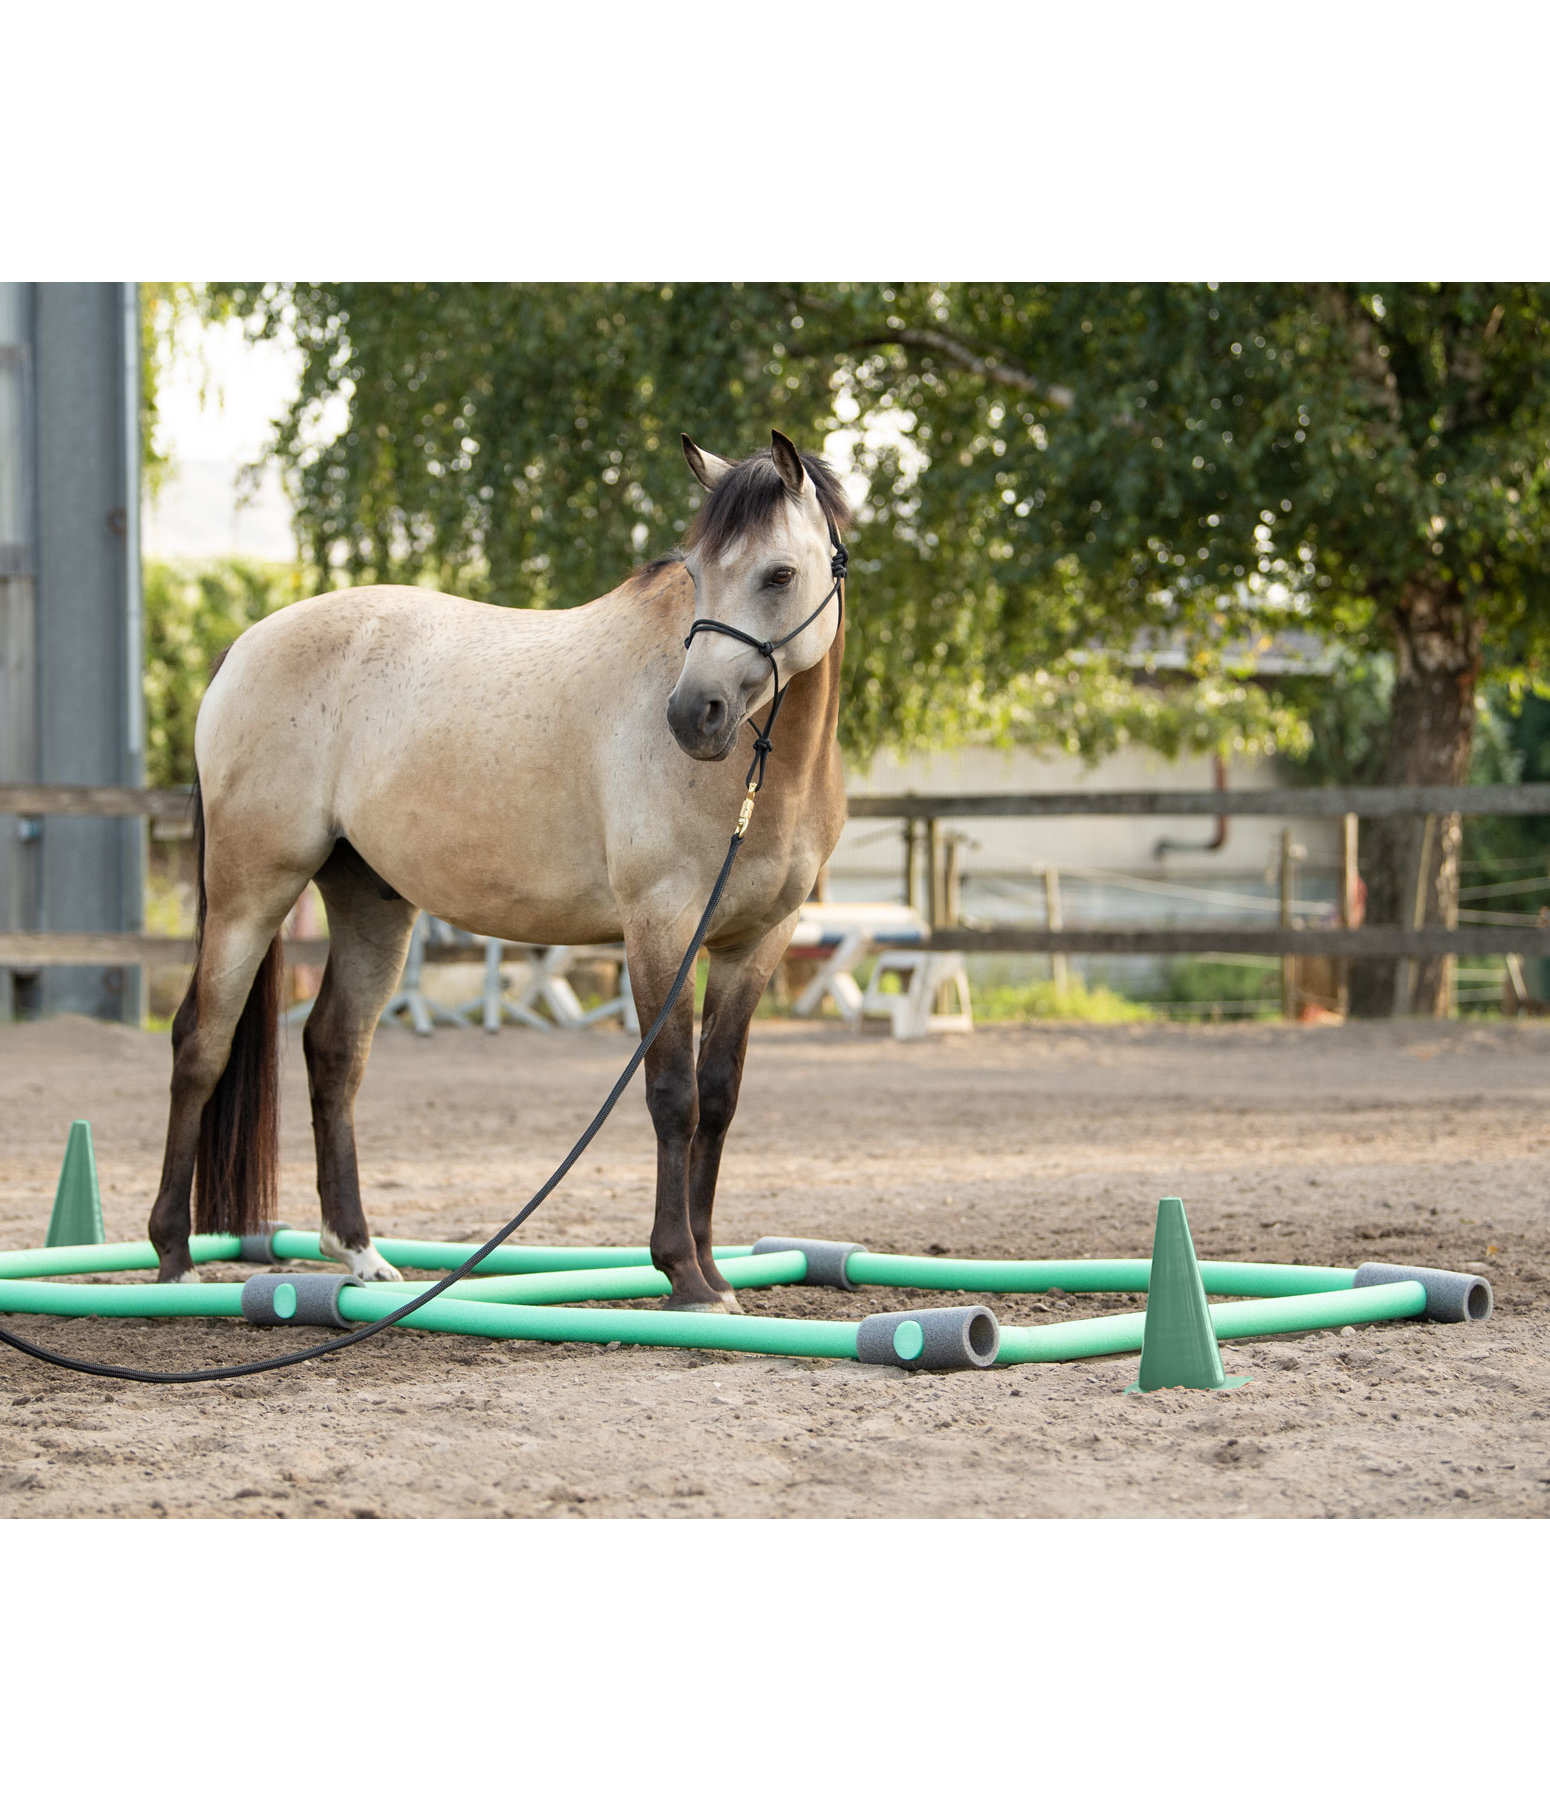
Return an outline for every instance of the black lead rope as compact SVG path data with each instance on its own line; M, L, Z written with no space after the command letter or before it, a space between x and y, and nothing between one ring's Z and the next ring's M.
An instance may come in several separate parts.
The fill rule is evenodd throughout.
M776 680L776 695L762 731L756 726L756 749L740 816L706 907L661 1008L594 1117L550 1177L518 1213L463 1262L420 1295L384 1317L327 1342L265 1360L233 1366L181 1372L158 1372L93 1362L61 1355L0 1328L0 1342L48 1364L86 1374L158 1384L185 1384L230 1379L272 1371L351 1347L398 1323L468 1275L496 1248L508 1239L559 1185L602 1127L670 1015L689 978L727 884L765 774L765 766L772 746L769 735L784 696L773 654L811 624L838 593L843 617L843 584L847 559L831 520L829 530L835 553L831 563L834 585L819 607L791 633L774 643L762 643L732 627L706 620L696 620L685 647L699 629L715 629L739 638L769 656Z

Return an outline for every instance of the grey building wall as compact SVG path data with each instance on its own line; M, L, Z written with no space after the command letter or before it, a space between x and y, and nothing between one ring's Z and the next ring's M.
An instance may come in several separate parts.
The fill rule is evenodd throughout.
M9 777L51 784L140 785L143 775L139 535L138 302L134 284L115 283L12 284L0 318L21 331L23 373L30 383L22 441L21 484L30 489L31 726L0 729L0 752L17 768ZM143 820L45 818L32 824L0 819L10 836L10 890L0 893L20 929L137 931L142 929L146 826ZM28 1014L69 1010L137 1023L142 1006L140 975L130 968L49 968L13 982L13 1005ZM27 706L25 597L10 601L8 651L0 665L7 688L0 703L18 722Z
M0 781L36 781L35 529L33 479L32 291L29 284L0 282ZM37 925L37 852L32 823L0 814L0 926L23 930ZM9 969L0 968L0 1022L13 1017L19 989Z

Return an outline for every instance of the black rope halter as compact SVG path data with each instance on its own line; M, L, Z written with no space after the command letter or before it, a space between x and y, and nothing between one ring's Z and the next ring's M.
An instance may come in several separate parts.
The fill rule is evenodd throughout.
M763 786L767 759L773 747L770 735L785 696L775 655L778 650L791 642L819 617L833 600L839 600L839 625L843 625L843 587L848 565L848 553L838 537L833 520L825 515L833 551L830 568L833 584L819 605L796 627L778 640L760 640L733 625L697 616L684 643L686 651L700 631L718 632L739 640L769 659L774 683L774 693L770 710L761 729L750 714L749 721L755 732L755 753L746 780L748 796L755 796ZM746 830L746 815L742 823Z

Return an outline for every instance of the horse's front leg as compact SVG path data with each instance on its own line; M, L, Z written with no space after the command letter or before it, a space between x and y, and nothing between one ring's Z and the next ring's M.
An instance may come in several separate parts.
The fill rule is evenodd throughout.
M698 1122L692 1145L689 1184L690 1226L701 1271L728 1311L741 1311L733 1292L712 1259L712 1213L723 1147L737 1105L751 1021L755 1010L793 933L796 915L755 944L732 951L713 951L702 1017L698 1072Z
M689 980L645 1058L646 1099L657 1137L657 1183L655 1213L650 1242L653 1263L672 1283L665 1307L676 1310L723 1310L721 1295L707 1280L698 1257L689 1218L688 1183L691 1150L699 1114L693 1052L694 984ZM643 1028L649 1028L666 998L690 938L642 926L625 932L631 984Z

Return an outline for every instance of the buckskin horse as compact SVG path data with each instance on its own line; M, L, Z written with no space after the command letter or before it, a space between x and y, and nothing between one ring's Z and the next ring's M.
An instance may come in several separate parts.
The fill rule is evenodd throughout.
M669 1308L740 1310L711 1258L711 1216L723 1145L737 1102L752 1015L845 819L836 732L842 655L845 495L832 470L776 432L770 448L731 464L682 440L690 471L708 492L678 551L635 571L616 590L568 611L507 608L395 585L331 592L289 606L248 629L216 665L196 726L199 941L193 980L174 1020L171 1101L162 1179L148 1225L163 1281L195 1279L188 1244L192 1192L200 1231L254 1233L274 1213L277 1173L277 1056L283 920L310 880L323 893L331 940L323 982L304 1030L325 1251L363 1279L400 1278L372 1246L360 1192L352 1109L381 1010L397 987L418 910L501 940L573 944L623 940L638 1011L654 1018L693 936L745 792L741 763L730 758L745 722L753 724L760 773L771 742L752 715L767 703L780 712L779 749L707 939L709 970L696 1066L691 983L645 1057L646 1097L659 1148L651 1259L670 1282Z

